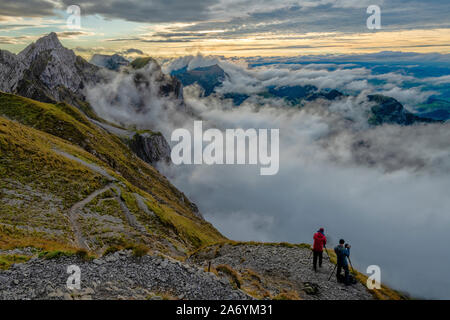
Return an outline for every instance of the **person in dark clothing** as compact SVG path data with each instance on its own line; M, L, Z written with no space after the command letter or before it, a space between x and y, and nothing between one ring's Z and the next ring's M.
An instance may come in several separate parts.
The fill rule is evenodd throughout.
M344 281L345 285L349 285L350 284L350 280L348 262L348 258L350 254L350 250L351 246L348 244L344 245L345 241L346 240L342 239L339 241L339 245L334 248L337 258L337 269L336 276L338 280L338 282L341 278L341 270L344 269L345 277L344 276Z
M319 262L319 267L323 266L322 265L323 255L323 249L327 241L327 240L324 234L324 228L320 228L314 235L313 237L314 241L313 246L313 265L314 271L317 271L317 259Z

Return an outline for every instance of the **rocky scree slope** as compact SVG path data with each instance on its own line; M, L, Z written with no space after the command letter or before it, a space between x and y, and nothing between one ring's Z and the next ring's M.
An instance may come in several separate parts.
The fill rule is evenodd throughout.
M283 243L245 243L223 242L196 250L187 260L177 260L160 253L137 254L135 250L111 251L100 257L95 258L79 254L70 254L62 252L43 252L34 248L27 248L8 250L0 250L0 261L10 259L9 270L0 271L0 299L63 299L67 300L116 299L131 299L135 300L154 299L218 299L222 300L233 299L295 299L316 300L329 299L338 300L403 299L401 295L385 287L379 292L370 292L361 283L348 287L336 282L334 275L329 282L328 277L334 265L326 260L322 269L316 273L311 269L310 245L295 245ZM67 288L67 266L77 265L81 272L81 284L79 289Z
M92 260L88 260L75 256L63 256L51 259L39 258L34 254L32 250L17 249L1 252L0 255L15 254L21 254L32 258L25 263L15 264L7 270L0 272L0 299L63 299L67 300L116 299L126 300L165 299L218 299L222 300L239 299L253 299L249 295L233 286L226 277L219 277L193 265L187 264L163 255L145 255L141 257L135 257L130 250L120 251ZM68 276L67 269L71 264L79 267L81 271L81 285L80 290L74 290L67 288L66 284Z

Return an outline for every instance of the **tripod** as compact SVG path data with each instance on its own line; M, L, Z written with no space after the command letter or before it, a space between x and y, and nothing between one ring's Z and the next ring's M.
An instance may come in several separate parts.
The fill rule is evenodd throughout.
M331 278L337 267L337 264L336 264L330 275L328 279L329 282Z

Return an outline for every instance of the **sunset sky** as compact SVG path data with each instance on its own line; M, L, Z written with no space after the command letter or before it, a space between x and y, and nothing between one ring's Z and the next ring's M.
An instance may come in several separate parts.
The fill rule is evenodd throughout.
M399 0L301 0L297 1L275 0L190 0L179 1L171 0L105 0L101 1L35 0L2 0L0 4L0 47L16 53L42 35L53 31L57 32L64 45L75 50L78 54L87 57L94 53L120 53L127 55L177 56L197 53L228 56L292 56L297 55L365 53L383 51L401 51L450 53L450 29L449 16L450 12L448 0L411 1ZM381 30L368 30L366 20L371 15L366 12L368 5L378 5L381 9ZM69 15L66 10L69 5L78 5L81 9L81 29L68 29L66 22Z

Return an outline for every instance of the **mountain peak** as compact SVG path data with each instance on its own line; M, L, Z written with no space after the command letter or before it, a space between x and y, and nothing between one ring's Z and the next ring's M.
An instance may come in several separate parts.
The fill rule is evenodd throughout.
M54 49L61 48L63 47L61 43L58 38L57 34L54 32L49 33L49 34L38 39L35 44L38 46L42 47L46 49Z
M20 59L26 64L29 64L31 60L32 60L43 51L50 51L54 50L65 49L61 43L58 38L56 33L52 32L40 38L35 42L29 45L17 55L21 58Z

